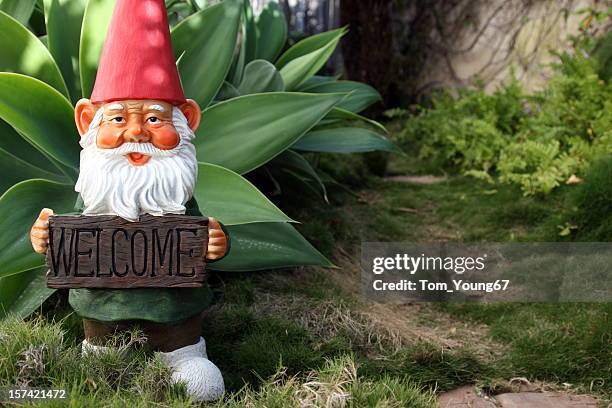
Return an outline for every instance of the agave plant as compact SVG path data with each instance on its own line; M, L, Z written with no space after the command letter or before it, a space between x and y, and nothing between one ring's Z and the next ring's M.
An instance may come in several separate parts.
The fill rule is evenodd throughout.
M384 127L357 114L380 98L378 93L368 85L315 75L325 64L346 30L340 29L307 38L283 52L287 35L287 27L279 5L272 1L256 19L247 1L228 0L206 7L202 0L189 2L190 8L183 7L172 31L173 44L186 96L198 102L203 109L202 122L195 141L199 162L199 178L194 195L203 213L217 218L227 226L232 237L232 251L228 257L214 265L214 269L225 271L246 271L303 265L330 265L329 261L292 227L293 221L242 175L264 166L283 170L310 185L317 185L324 195L325 188L320 175L299 152L352 152L396 149L384 136ZM80 97L88 97L92 90L100 54L115 0L0 0L0 145L0 317L8 313L27 316L54 292L46 288L44 276L44 258L32 251L27 234L41 207L51 207L58 213L72 212L76 197L74 188L79 162L78 134L73 123L73 105ZM31 29L30 16L37 10L44 17L46 36L38 38Z

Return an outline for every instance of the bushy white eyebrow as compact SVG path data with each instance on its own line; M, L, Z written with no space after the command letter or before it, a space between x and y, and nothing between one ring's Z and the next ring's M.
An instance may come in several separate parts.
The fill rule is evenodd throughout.
M114 103L107 107L106 110L122 110L126 108L121 104L119 103Z
M161 112L165 112L167 110L162 106L157 104L153 104L147 107L149 108L147 109L152 110L156 110Z

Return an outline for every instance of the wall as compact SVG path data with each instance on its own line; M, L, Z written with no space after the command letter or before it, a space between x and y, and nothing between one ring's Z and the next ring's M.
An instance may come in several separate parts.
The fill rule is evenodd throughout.
M576 14L589 6L603 8L612 6L611 1L577 0L504 0L484 1L472 0L468 1L446 1L446 5L440 6L438 15L423 16L428 13L413 6L416 2L406 2L396 10L394 27L397 50L402 60L402 47L406 47L406 42L418 41L422 49L420 61L413 61L420 65L420 69L411 80L416 92L422 93L439 86L466 86L479 81L485 84L485 89L491 91L514 74L528 89L540 89L552 72L549 65L556 60L549 50L563 50L571 48L568 36L578 34L580 29L586 27L585 14ZM422 31L423 21L429 28L419 35L410 31L410 27ZM600 31L604 28L591 21L587 29ZM408 64L412 62L403 58L403 63ZM418 43L407 48L419 47Z

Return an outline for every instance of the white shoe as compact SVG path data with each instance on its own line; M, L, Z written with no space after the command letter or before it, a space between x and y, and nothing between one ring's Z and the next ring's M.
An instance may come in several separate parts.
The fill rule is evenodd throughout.
M188 395L198 401L213 401L219 399L225 391L223 378L219 369L207 358L205 341L201 336L199 342L193 345L187 346L168 353L161 352L157 353L161 359L172 371L172 379L173 383L182 383L186 384Z

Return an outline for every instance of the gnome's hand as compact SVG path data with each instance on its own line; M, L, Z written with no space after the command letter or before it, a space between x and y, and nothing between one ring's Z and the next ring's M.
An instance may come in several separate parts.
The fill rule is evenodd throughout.
M215 218L209 217L208 232L208 246L207 250L206 259L213 261L221 258L226 255L227 249L227 238L219 223Z
M48 220L49 216L54 214L53 210L44 207L41 211L36 221L32 227L30 233L30 239L35 252L42 254L47 253L49 234L49 224Z

